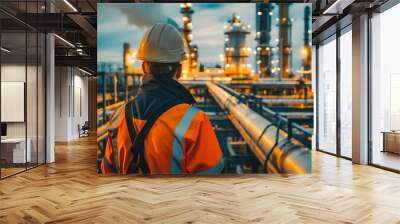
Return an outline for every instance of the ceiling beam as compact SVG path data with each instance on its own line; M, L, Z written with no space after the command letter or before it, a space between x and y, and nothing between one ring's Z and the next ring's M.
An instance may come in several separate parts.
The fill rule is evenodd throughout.
M338 14L342 14L344 10L354 2L356 1L354 0L337 0L331 3L323 12L323 14L333 14L331 15Z
M67 16L79 26L90 38L87 38L88 43L91 40L96 39L97 34L97 30L90 24L86 18L79 14L68 14ZM94 43L91 43L91 45L95 45Z
M53 32L74 31L80 31L83 29L78 25L71 19L66 14L56 13L18 13L16 16L18 19L31 26L43 32Z
M90 56L55 56L55 65L58 66L67 66L82 67L86 67L93 71L96 71L97 64L97 60L96 57Z

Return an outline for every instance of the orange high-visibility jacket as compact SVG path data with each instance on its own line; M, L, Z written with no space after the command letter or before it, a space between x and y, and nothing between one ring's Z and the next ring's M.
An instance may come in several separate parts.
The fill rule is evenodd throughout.
M222 153L215 134L210 122L206 114L193 106L194 100L190 93L180 84L176 81L171 79L164 79L160 80L150 76L144 79L140 90L134 101L132 120L132 125L135 133L139 133L144 126L148 117L152 114L159 104L166 100L171 100L175 102L173 106L160 115L152 126L144 140L144 157L151 174L212 174L221 173L224 166ZM133 162L135 149L133 147L133 141L129 133L129 126L127 123L127 111L125 106L116 110L112 116L108 126L108 138L104 153L104 157L101 162L100 167L102 174L116 173L125 174L135 172L130 169Z

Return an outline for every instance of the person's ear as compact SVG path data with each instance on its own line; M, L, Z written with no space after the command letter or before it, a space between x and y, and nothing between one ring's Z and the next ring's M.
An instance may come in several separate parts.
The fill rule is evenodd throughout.
M144 74L145 74L149 73L147 71L147 65L146 67L145 62L143 62L142 65L142 69Z
M182 66L180 65L177 69L175 74L175 78L178 79L181 77L182 70Z

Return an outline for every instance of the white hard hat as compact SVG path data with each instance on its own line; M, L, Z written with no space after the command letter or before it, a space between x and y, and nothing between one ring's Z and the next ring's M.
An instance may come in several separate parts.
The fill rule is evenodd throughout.
M144 35L142 39L138 50L136 56L137 59L150 62L169 63L174 63L182 61L186 59L185 47L183 39L181 35L173 26L167 24L163 24L159 23L152 26Z

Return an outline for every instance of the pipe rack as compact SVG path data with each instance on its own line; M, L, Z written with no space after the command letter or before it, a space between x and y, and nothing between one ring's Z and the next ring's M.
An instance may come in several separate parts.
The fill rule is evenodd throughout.
M236 97L232 95L216 84L216 83L209 82L206 84L209 91L221 108L227 112L228 116L232 123L238 130L256 156L265 166L265 171L273 173L284 173L289 174L311 173L311 150L293 138L289 138L288 134L281 129L282 128L280 122L277 124L272 123L254 111Z

